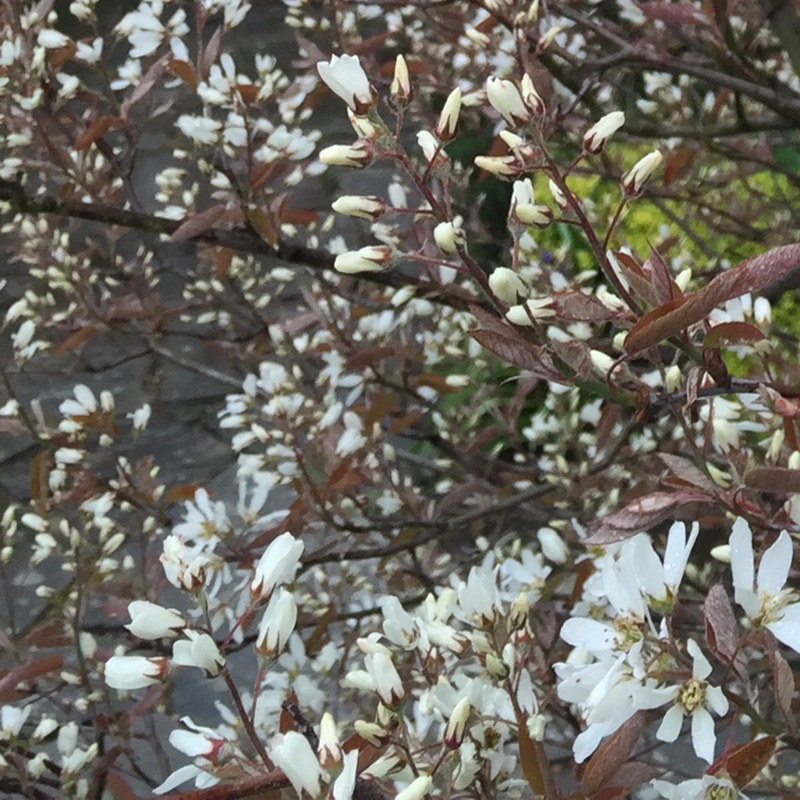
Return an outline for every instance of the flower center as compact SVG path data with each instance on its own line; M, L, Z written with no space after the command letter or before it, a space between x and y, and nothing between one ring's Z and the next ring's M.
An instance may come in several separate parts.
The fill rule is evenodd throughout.
M703 706L705 702L706 692L706 684L696 679L691 679L684 684L681 689L678 696L677 701L683 708L687 714L691 714L696 709Z
M704 795L704 800L735 800L738 796L738 792L731 787L727 786L716 785L707 788Z
M774 595L764 592L759 594L760 609L758 616L753 619L753 624L759 627L764 627L777 621L783 608L796 600L797 594L793 589L783 589Z
M642 626L642 621L632 616L621 616L614 619L613 626L620 635L620 639L618 643L618 648L627 651L635 644L643 639Z

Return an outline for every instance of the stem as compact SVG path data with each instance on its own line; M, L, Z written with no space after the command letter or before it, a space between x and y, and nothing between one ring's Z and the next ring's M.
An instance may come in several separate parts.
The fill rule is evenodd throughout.
M253 725L252 720L245 709L240 694L230 673L226 665L222 673L227 687L231 695L236 708L245 729L258 754L265 765L269 770L274 768L270 758Z

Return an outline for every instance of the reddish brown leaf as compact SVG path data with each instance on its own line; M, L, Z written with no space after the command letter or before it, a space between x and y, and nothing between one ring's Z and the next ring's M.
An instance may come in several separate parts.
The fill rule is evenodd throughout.
M658 251L650 244L650 256L644 266L649 271L653 288L656 294L659 299L659 303L666 303L683 297L681 290L673 280L671 276L670 270Z
M30 495L36 510L41 515L46 514L49 495L50 458L47 451L41 450L33 457L31 462L29 482L30 488Z
M190 501L194 500L195 495L198 490L204 487L200 484L191 483L189 484L181 484L173 487L167 491L165 498L168 504ZM213 496L213 492L209 491L209 495Z
M309 225L319 220L319 213L311 209L295 208L291 208L285 205L280 209L280 218L283 223L298 225Z
M679 310L686 303L686 298L680 298L659 306L644 314L635 324L627 334L623 344L625 348L628 352L636 352L646 348L638 346L638 342L643 339L648 332L655 326L659 325L662 319L667 318L673 313ZM629 339L632 344L637 344L637 349L634 351L629 344ZM649 340L647 346L651 346ZM661 340L656 339L655 343Z
M767 764L773 755L777 741L774 736L767 736L731 748L723 753L709 769L708 774L715 775L725 769L738 788L743 789L758 775Z
M720 585L716 584L708 592L704 605L704 614L706 638L710 651L722 657L724 661L730 662L738 649L738 629L735 616L726 590Z
M585 768L581 780L582 788L586 794L592 795L606 785L609 780L627 761L633 749L639 740L646 718L644 712L638 711L607 739L601 743L590 759Z
M731 321L714 325L704 338L703 346L714 348L727 344L736 344L744 342L762 341L765 337L762 331L753 324L740 321Z
M169 59L167 54L152 63L125 100L123 102L120 108L120 118L127 121L132 106L147 95L156 85L160 80L166 70Z
M54 74L60 71L63 66L74 57L77 51L77 47L76 43L70 40L65 46L47 50L49 62Z
M220 52L221 42L225 26L219 25L211 36L203 49L199 66L200 73L205 80L208 76L211 66L216 63Z
M96 330L92 325L86 325L76 331L59 344L54 352L58 355L63 355L85 344Z
M138 794L132 790L126 780L117 772L112 770L105 773L106 786L115 800L137 800Z
M217 204L186 218L172 234L169 241L176 242L185 241L208 231L220 218L225 212L225 206L222 204Z
M78 137L74 144L74 149L79 151L86 149L92 145L98 138L102 137L117 120L114 116L103 116L93 120Z
M771 655L774 683L774 689L776 702L791 732L795 732L797 728L797 723L792 712L792 702L795 690L795 679L793 670L787 661L777 650L773 650Z
M606 544L624 540L659 523L668 518L672 518L678 509L688 504L697 502L706 503L714 499L706 493L698 490L686 490L671 493L655 492L637 499L620 510L602 519L589 537L584 540L587 544Z
M786 275L800 264L800 244L796 243L776 248L744 261L714 278L702 289L690 295L675 308L672 302L649 312L628 333L624 345L627 352L638 352L679 333L703 319L715 308L726 301L751 292L759 292Z
M278 233L268 215L262 208L247 208L246 215L248 221L257 233L270 245L276 246L278 242Z
M420 386L427 386L442 394L451 393L457 391L457 388L447 383L447 377L438 373L428 372L423 372L417 376L413 383L415 387Z
M800 492L800 471L781 467L754 467L745 474L744 481L748 487L763 492L781 494Z
M219 249L214 260L214 276L218 278L223 278L227 276L234 253L233 249L225 247Z
M375 423L379 423L387 417L395 408L397 401L397 395L393 392L382 392L371 398L371 401L365 410L363 416L365 428L370 431Z
M383 346L377 346L358 351L349 356L346 362L347 369L354 370L359 370L364 367L372 365L395 354L395 347L388 345Z
M690 461L686 458L672 454L665 453L659 453L658 457L667 467L674 476L689 485L702 490L710 495L714 495L718 492L718 488L711 479Z
M675 181L687 174L699 151L698 147L692 144L680 147L668 157L663 171L662 180L664 186L668 187Z
M540 357L541 348L535 346L516 338L512 338L513 334L505 335L489 329L476 329L469 334L485 348L504 361L525 370L534 371L541 364Z
M534 795L544 795L545 785L536 745L530 737L525 720L521 718L518 722L518 735L519 761L524 775Z
M652 276L645 269L633 256L622 251L615 251L614 255L617 263L617 270L637 295L650 305L657 306L664 302L653 284Z
M7 702L14 699L19 683L31 681L60 670L63 665L63 659L59 656L47 656L15 667L5 672L0 679L0 702Z
M392 435L400 435L418 422L422 415L421 411L417 410L414 410L392 421L391 428Z
M168 61L168 66L170 70L193 90L196 90L198 83L197 75L192 65L185 61L173 58Z
M643 2L638 4L639 10L649 18L662 21L668 24L681 26L701 23L708 25L710 21L707 16L692 3L688 2Z
M557 292L550 296L551 306L555 311L559 320L568 321L576 321L599 322L618 319L622 316L620 312L612 310L596 297L579 291Z

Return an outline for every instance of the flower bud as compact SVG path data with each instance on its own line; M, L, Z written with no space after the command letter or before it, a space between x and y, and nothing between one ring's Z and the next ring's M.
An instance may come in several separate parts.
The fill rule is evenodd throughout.
M525 299L529 295L530 289L528 285L519 275L509 268L503 267L498 267L493 272L489 278L489 284L492 291L501 302L508 306L514 305Z
M495 654L490 652L486 656L485 664L487 671L492 678L499 680L503 680L509 676L509 669L502 659Z
M323 149L319 155L320 161L325 164L332 166L345 166L357 168L362 168L367 166L372 159L372 152L367 142L360 140L353 145L332 145Z
M120 690L130 690L142 688L159 683L166 674L169 666L169 659L165 657L121 656L113 656L104 664L104 676L106 684L112 688Z
M389 741L390 737L389 733L379 725L361 720L356 720L354 726L355 732L372 745L376 747L382 747Z
M537 537L539 541L543 555L549 560L554 563L561 564L565 564L569 557L569 551L563 540L556 531L548 527L543 527L537 533Z
M556 316L556 312L551 306L551 302L550 298L532 298L527 300L524 304L512 306L506 313L506 317L512 324L529 327L533 325L531 318L535 320L549 318Z
M587 153L596 154L601 152L608 138L624 124L625 120L625 116L623 112L619 111L614 111L604 116L597 122L584 134L583 141L583 148Z
M461 90L457 86L450 94L445 102L435 129L435 133L438 138L443 141L449 141L455 134L456 129L460 113L462 96Z
M459 215L450 222L441 222L435 227L433 235L437 245L442 252L446 254L451 254L455 252L459 246L464 245L465 237L461 224L463 220Z
M492 156L476 156L474 162L478 168L497 176L508 177L516 175L520 173L520 168L516 159L512 156L504 156L500 157Z
M397 794L395 800L422 800L427 794L432 784L432 780L431 776L425 775L421 775L414 780L408 787Z
M639 194L644 184L652 175L664 158L659 151L655 150L645 156L637 162L631 170L624 175L621 182L623 190L628 196L634 196Z
M487 98L496 111L512 126L518 126L523 125L530 121L531 112L525 104L519 90L511 81L490 77L486 84Z
M336 725L333 717L329 712L325 712L322 717L320 724L319 746L317 751L319 763L323 768L327 769L342 762L342 752L336 729Z
M410 84L409 73L406 61L403 55L399 54L396 59L393 79L390 88L390 94L392 98L397 105L407 105L412 98L412 88Z
M381 246L370 246L362 248L357 251L349 251L337 256L334 263L334 268L339 272L345 274L355 274L363 272L381 272L388 268L393 257L393 251L389 246L383 245Z
M297 607L292 593L281 587L272 596L262 618L256 645L256 649L259 655L265 658L273 658L283 650L289 638L294 630L297 619Z
M332 204L332 209L338 213L354 217L366 219L374 221L381 217L386 211L386 203L380 197L372 196L345 195L338 198Z
M458 702L450 716L444 736L444 743L447 748L452 749L457 749L463 741L466 727L471 711L471 706L466 696Z
M186 626L186 622L180 613L173 609L168 609L148 601L132 601L127 608L131 618L131 623L125 626L133 635L145 640L152 640L161 638L178 636L179 632Z
M511 205L509 212L509 220L512 224L533 225L540 227L547 227L553 219L552 211L546 206L534 204L534 192L532 183L530 178L514 181Z
M569 203L565 195L556 183L551 179L549 179L548 186L552 197L557 206L563 211L569 207Z
M545 111L545 104L541 97L536 90L531 77L526 73L523 77L521 83L521 93L522 99L527 108L535 115L542 115Z

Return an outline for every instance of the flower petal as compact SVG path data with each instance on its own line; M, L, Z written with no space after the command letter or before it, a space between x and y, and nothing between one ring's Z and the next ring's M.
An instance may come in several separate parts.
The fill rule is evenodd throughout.
M758 570L757 585L759 594L765 592L771 595L775 595L782 589L786 582L792 562L793 548L789 534L784 530L773 544L764 554L761 559Z
M744 589L752 592L754 585L754 561L752 545L752 534L747 521L740 517L734 523L729 542L731 550L731 564L733 576L733 584L736 589Z
M656 734L657 738L662 741L669 742L673 742L679 737L683 719L683 714L681 710L677 705L673 705L666 713Z
M777 639L787 646L799 653L800 653L800 603L796 603L786 607L778 620L767 625L767 627Z
M698 708L692 715L692 739L695 752L698 757L703 759L709 763L713 763L716 739L713 720L709 712L703 708Z

